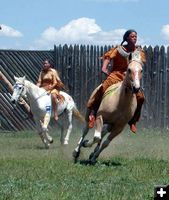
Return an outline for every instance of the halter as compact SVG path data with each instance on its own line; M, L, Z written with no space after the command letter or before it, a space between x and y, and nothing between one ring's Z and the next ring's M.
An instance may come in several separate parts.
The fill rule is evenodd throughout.
M126 85L125 84L126 90L125 90L127 94L127 90L127 89L133 93L131 94L137 94L141 89L141 87L137 90L134 89L133 85L130 86Z
M25 85L22 83L15 83L15 86L14 84L13 89L18 89L19 91L19 98L22 94L24 96L26 93Z

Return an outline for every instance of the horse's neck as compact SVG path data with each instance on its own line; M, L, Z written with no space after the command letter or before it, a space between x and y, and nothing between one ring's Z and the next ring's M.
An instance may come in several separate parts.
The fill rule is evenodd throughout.
M34 84L29 81L26 80L25 83L25 85L27 89L27 95L30 100L33 99L37 99L37 98L45 93L45 90L43 88L39 88L38 86Z

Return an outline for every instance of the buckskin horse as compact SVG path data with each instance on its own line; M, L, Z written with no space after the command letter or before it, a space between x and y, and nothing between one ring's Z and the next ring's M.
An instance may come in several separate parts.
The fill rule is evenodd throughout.
M85 126L82 132L82 135L79 141L77 146L73 152L73 156L76 162L80 154L81 147L90 147L94 144L97 144L94 150L90 155L88 161L91 163L95 163L100 154L110 143L116 136L122 132L125 126L130 120L134 114L137 107L136 93L140 90L140 81L142 77L142 66L143 64L141 60L141 56L142 55L138 54L129 62L127 70L125 76L124 80L120 82L109 87L105 92L102 98L102 100L96 116L96 126L93 139L91 140L84 140L89 130L88 123L86 120ZM107 138L103 142L103 139L106 134L108 134Z

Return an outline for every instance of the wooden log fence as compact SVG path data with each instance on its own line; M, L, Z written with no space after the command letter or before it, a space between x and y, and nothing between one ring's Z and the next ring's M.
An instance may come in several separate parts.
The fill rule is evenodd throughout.
M65 45L63 46L54 46L54 49L49 51L34 51L0 50L0 96L0 115L1 125L6 129L20 130L24 128L29 129L33 128L32 121L26 124L23 122L24 126L17 122L17 119L11 119L14 118L22 119L23 114L27 108L23 108L23 105L16 108L18 110L18 114L11 114L12 117L6 114L12 109L9 99L14 81L13 76L22 76L26 75L26 78L36 83L40 71L42 66L42 62L46 59L50 59L54 62L54 67L58 70L62 80L68 88L68 92L74 99L78 107L83 114L85 112L86 102L94 88L106 78L104 74L101 73L102 60L100 58L103 54L111 48L111 46L76 45L72 46ZM150 46L148 47L144 47L147 59L144 69L142 84L145 93L146 101L143 107L142 115L140 124L145 127L153 127L168 128L169 118L169 47L165 48L164 46L157 46L153 48ZM20 124L19 127L14 123Z

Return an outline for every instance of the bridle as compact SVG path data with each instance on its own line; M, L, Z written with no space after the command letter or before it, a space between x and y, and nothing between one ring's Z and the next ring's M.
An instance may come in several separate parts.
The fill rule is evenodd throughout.
M12 88L17 89L19 90L18 95L18 101L20 101L20 97L23 96L27 95L26 94L26 86L22 83L15 83L14 87ZM36 101L40 98L49 93L46 92L48 91L44 91L44 93L42 93L39 97L35 98L35 102Z
M26 95L26 89L24 84L22 83L15 83L14 87L13 85L13 90L17 89L18 91L19 89L18 95L19 97L22 96Z

